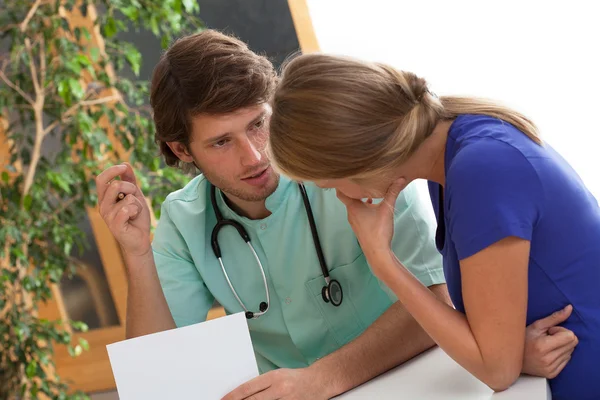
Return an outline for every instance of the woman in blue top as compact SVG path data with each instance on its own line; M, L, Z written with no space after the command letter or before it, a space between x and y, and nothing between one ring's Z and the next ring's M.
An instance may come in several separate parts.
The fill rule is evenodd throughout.
M428 91L425 81L411 73L396 70L384 65L319 54L299 55L285 66L280 85L274 97L269 150L278 169L296 179L315 181L319 186L337 189L338 197L346 204L350 222L375 274L383 280L442 349L491 389L506 390L518 377L522 367L526 324L565 306L573 309L564 326L577 334L580 343L571 355L558 352L552 355L559 376L549 381L554 399L600 399L600 210L598 203L568 163L540 138L533 123L515 111L482 99L454 97L437 98ZM455 309L438 300L405 269L389 248L393 232L392 220L394 199L407 183L418 178L428 179L433 208L438 218L437 246L444 257L444 270ZM366 199L384 198L378 205Z

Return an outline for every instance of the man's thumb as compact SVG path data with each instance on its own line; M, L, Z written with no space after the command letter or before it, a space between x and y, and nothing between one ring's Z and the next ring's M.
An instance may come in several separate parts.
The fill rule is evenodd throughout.
M567 305L566 307L560 310L555 312L547 317L541 320L539 325L544 329L547 329L553 326L555 326L567 320L572 312L572 305Z

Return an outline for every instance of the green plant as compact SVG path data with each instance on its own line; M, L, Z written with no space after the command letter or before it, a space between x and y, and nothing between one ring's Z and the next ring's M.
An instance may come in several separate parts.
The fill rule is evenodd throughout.
M0 117L4 116L6 141L1 146L10 146L9 155L0 165L0 399L48 397L52 399L86 398L83 394L70 392L68 384L57 377L50 379L48 374L54 370L53 349L56 344L69 344L72 355L77 355L88 346L84 341L72 344L72 331L86 329L85 324L69 321L49 321L38 318L38 305L52 298L51 286L74 271L70 258L87 244L78 226L88 208L96 203L94 178L106 164L128 159L138 171L142 188L146 194L151 186L153 207L159 213L158 205L174 185L181 186L188 178L173 169L162 169L153 139L154 128L147 102L148 82L137 81L142 57L134 45L119 39L119 33L130 28L151 30L165 46L177 35L202 28L195 15L199 10L195 0L3 0L0 12L0 48L9 48L0 57ZM49 142L59 143L59 149L48 151Z

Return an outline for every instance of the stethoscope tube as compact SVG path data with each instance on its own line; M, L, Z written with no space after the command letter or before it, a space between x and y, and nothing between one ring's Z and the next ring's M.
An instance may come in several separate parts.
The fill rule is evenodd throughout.
M299 183L299 186L305 208L307 214L315 248L319 262L326 284L322 289L322 298L326 303L331 302L332 305L337 306L341 305L343 297L343 292L340 283L336 280L332 280L329 275L328 270L320 243L315 221L306 190L303 184Z
M265 272L262 264L256 252L251 243L249 235L243 226L236 221L232 220L224 219L217 205L216 196L216 189L214 185L211 185L211 202L217 221L211 235L211 245L215 256L218 260L227 283L234 295L236 299L245 312L246 318L250 319L259 317L267 312L270 307L270 295ZM242 301L234 287L227 273L222 259L222 255L218 240L218 235L221 229L226 226L231 226L235 228L239 234L249 247L259 267L265 288L266 298L266 302L261 302L259 306L259 312L251 312ZM326 284L322 289L322 297L325 302L330 303L335 306L340 306L343 298L343 293L341 285L337 280L330 278L328 270L320 243L312 210L304 185L300 183L298 183L307 215L317 256Z

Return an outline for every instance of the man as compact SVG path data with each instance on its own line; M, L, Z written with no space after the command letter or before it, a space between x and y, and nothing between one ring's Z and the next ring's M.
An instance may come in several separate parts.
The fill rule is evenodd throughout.
M272 65L237 40L210 30L178 40L160 59L152 80L151 101L161 152L169 166L198 168L202 172L185 187L170 194L162 206L162 214L151 246L149 210L129 164L110 167L97 178L100 212L123 250L129 277L127 336L134 337L204 321L215 298L230 313L245 312L261 376L235 389L226 399L331 399L435 345L395 298L372 274L346 218L346 210L334 193L306 184L306 199L299 184L275 173L264 154L270 110L268 101L277 79ZM397 200L393 249L415 276L441 299L449 303L440 258L434 246L434 224L426 203L413 185L404 190ZM544 373L540 350L527 358L528 372ZM234 220L238 225L223 227L212 242L213 229L220 219ZM549 329L541 327L530 333L532 343L539 343ZM566 332L561 345L542 347L572 351L572 337L567 346ZM567 317L560 314L545 322L548 327ZM241 239L246 231L252 248ZM119 192L127 196L118 202ZM212 204L212 185L216 186Z

